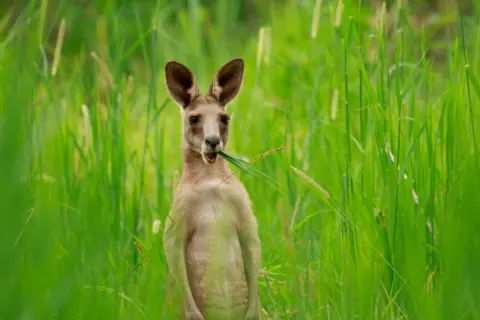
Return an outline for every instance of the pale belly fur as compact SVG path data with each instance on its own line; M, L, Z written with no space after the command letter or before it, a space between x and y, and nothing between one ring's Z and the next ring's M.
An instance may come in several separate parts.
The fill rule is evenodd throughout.
M197 305L204 315L206 320L215 319L243 319L246 312L248 301L248 288L246 280L240 244L237 233L236 224L235 209L225 201L210 198L205 200L203 205L198 206L198 210L195 214L196 223L186 248L186 254L187 272L192 293Z

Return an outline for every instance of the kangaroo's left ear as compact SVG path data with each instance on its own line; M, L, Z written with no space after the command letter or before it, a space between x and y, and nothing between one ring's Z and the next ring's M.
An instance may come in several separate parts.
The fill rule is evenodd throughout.
M169 61L165 66L165 77L167 88L171 96L181 107L185 109L199 94L195 77L193 73L189 68L182 64L175 61Z
M216 73L215 78L209 89L209 95L213 96L218 102L224 106L224 107L236 97L241 87L243 80L244 66L244 62L242 58L237 58L230 61L221 67Z

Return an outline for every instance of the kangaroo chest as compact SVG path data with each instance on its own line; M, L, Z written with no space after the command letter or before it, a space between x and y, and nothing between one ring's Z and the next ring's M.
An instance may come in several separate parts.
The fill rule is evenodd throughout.
M221 179L213 179L204 182L196 186L192 190L192 197L188 205L193 207L188 211L190 217L186 220L192 222L189 227L190 231L199 233L208 232L210 236L227 237L236 233L236 228L238 224L243 205L240 198L240 189L233 184L225 184Z

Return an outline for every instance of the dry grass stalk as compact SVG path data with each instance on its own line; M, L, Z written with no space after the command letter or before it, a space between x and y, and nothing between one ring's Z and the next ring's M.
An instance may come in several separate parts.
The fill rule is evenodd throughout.
M60 60L63 43L65 34L66 24L65 18L64 17L61 21L58 32L56 45L54 53L54 58L52 68L52 76L55 76L57 73Z
M305 173L298 169L292 166L290 166L295 173L300 176L309 184L321 192L323 196L327 199L331 198L330 197L329 193L321 186L311 178L305 174Z
M266 157L267 156L280 151L284 149L284 147L283 146L278 148L272 149L256 157L249 161L249 164L253 164L253 163Z
M317 37L318 29L319 22L322 4L323 0L316 0L313 13L312 25L311 32L311 36L314 40Z

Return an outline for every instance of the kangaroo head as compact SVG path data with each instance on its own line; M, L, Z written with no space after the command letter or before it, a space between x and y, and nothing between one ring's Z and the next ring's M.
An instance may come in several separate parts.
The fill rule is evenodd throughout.
M226 105L235 98L239 91L243 81L244 63L242 59L233 59L221 67L217 72L207 94L203 95L199 92L194 74L184 65L174 61L168 62L165 67L166 85L171 96L181 108L183 127L183 146L200 154L206 164L214 163L217 157L217 153L224 150L228 139L230 119L226 111Z

